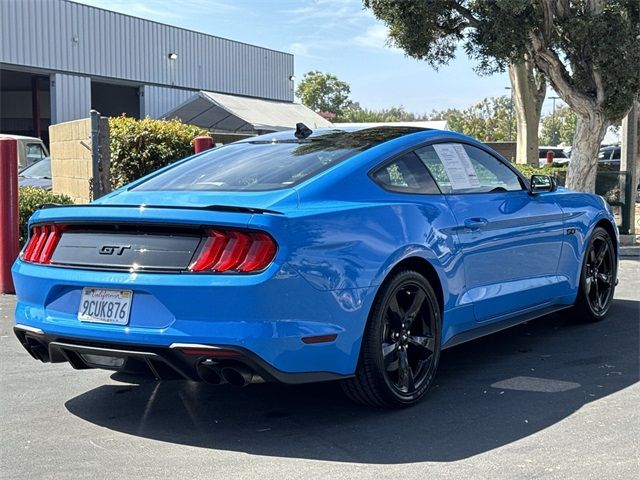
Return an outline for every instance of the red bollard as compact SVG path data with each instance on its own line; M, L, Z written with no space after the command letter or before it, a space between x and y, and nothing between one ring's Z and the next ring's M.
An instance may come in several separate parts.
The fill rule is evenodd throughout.
M214 147L213 138L209 136L199 136L194 139L194 150L196 154Z
M546 154L546 164L550 165L552 164L554 159L554 155L553 151L549 150Z
M19 228L18 205L18 174L17 143L15 139L1 139L0 144L0 261L0 292L5 293L11 293L15 292L10 270L12 265L19 253Z

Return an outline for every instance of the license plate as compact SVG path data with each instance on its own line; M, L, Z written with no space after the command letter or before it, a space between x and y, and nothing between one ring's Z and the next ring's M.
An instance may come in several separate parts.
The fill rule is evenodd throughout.
M83 288L78 315L79 321L125 325L128 323L133 295L132 291L128 290L93 288Z

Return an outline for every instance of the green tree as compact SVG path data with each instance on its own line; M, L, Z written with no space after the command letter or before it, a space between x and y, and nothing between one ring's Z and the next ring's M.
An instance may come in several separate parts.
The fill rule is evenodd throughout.
M538 163L537 145L540 114L546 90L546 82L526 53L521 33L517 28L519 24L528 22L531 15L530 0L524 0L364 0L364 5L389 26L391 43L403 49L409 56L425 61L436 69L454 58L457 47L462 44L467 54L479 60L477 70L481 73L488 74L508 68L512 86L516 124L514 135L518 142L517 161L523 163ZM514 54L504 61L496 62L495 57L504 58L504 52L508 47L514 49Z
M567 107L561 107L556 109L555 116L551 114L544 116L541 123L540 136L540 144L545 145L555 145L559 144L566 145L571 145L575 136L576 124L576 114Z
M447 120L448 128L487 142L512 140L514 134L516 130L516 120L513 114L511 98L507 96L487 98L469 108L462 110L450 109L443 112L433 112L430 119L437 120L442 119Z
M538 149L538 132L542 108L546 93L546 81L541 73L534 65L529 56L525 55L524 59L518 62L510 61L508 70L512 88L517 127L516 164L522 164L537 165L539 156Z
M301 99L301 103L318 113L325 112L340 115L342 111L352 103L349 98L350 92L350 87L348 83L340 80L333 74L316 71L311 71L306 73L298 85L295 92L297 97Z
M640 90L640 2L636 0L445 0L364 0L364 5L389 26L391 43L401 48L410 56L424 60L436 67L446 63L455 55L456 46L462 41L467 54L479 61L479 70L486 72L503 70L509 65L528 61L543 74L558 94L576 114L576 129L567 181L568 187L581 191L595 191L596 157L599 146L609 125L620 120L631 107Z
M360 107L359 102L355 102L347 108L343 110L336 120L342 122L358 123L375 122L393 122L414 121L427 120L429 116L407 112L403 106L398 107L394 106L377 110Z
M444 110L434 110L429 114L427 116L426 120L438 121L447 120L453 115L459 114L461 110L451 108Z

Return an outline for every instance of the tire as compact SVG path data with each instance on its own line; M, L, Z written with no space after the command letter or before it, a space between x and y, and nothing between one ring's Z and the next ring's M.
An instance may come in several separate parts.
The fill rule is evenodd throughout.
M387 408L402 408L414 405L423 397L433 382L441 351L441 314L436 295L428 281L416 271L406 270L397 273L386 281L373 304L365 330L355 376L341 382L343 390L352 401L369 406Z
M616 279L616 262L614 246L610 236L604 228L597 227L590 237L581 269L578 293L574 306L569 310L569 314L572 319L579 322L595 322L605 318L610 308L614 294Z

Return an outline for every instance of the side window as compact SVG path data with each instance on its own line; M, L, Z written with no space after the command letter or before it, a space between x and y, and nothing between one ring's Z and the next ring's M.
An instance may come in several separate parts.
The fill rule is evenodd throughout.
M436 144L421 148L416 153L429 170L443 193L480 193L514 191L522 190L523 186L518 176L507 166L497 158L482 150L473 146L455 143L447 143L443 144Z
M25 147L26 150L27 164L30 165L46 157L45 153L40 144L34 143L28 143Z
M416 153L420 159L425 165L435 180L442 193L451 193L452 189L451 182L442 162L435 150L433 146L427 146L416 151Z
M405 193L430 194L439 194L440 192L436 184L424 165L414 152L409 152L376 170L372 176L375 181L386 189L396 192Z

